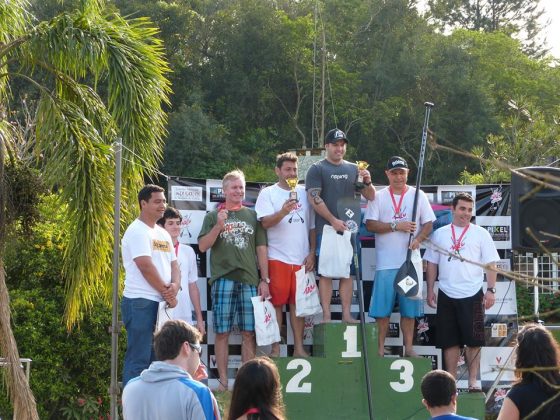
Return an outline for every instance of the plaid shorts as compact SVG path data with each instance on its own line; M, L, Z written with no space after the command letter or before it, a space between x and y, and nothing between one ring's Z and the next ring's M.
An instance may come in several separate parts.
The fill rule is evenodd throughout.
M231 332L237 316L237 325L241 331L254 331L255 327L253 307L251 300L252 297L257 296L257 287L236 281L224 278L219 278L212 283L211 291L213 318L214 333L222 333Z

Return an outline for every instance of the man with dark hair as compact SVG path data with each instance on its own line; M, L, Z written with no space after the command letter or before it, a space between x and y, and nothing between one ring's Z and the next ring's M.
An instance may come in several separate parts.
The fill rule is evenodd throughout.
M182 286L177 295L177 306L172 310L172 319L184 319L188 324L193 324L192 313L194 308L196 319L196 325L199 331L204 335L206 331L200 303L200 291L197 284L198 276L198 269L196 261L196 255L191 246L179 242L179 237L181 233L181 229L182 215L178 210L172 207L167 207L162 218L158 220L157 224L166 230L170 235L174 245L174 249L181 274L181 282Z
M182 320L172 320L166 322L154 337L154 348L157 361L152 362L148 369L144 370L139 377L133 378L124 389L122 402L124 419L138 420L163 419L181 419L186 420L197 419L214 420L220 418L217 402L207 386L193 379L199 367L201 348L200 343L201 333Z
M143 187L138 194L141 215L127 228L122 240L122 257L125 270L125 282L121 307L122 317L127 333L127 344L123 372L123 387L131 379L139 375L154 359L152 344L152 337L157 318L159 302L166 301L171 308L177 304L176 297L180 287L180 273L173 248L172 240L167 232L155 223L162 217L166 207L166 201L163 188L150 184Z
M457 405L457 391L454 377L446 371L440 370L435 370L428 373L422 378L421 387L421 391L423 398L422 402L430 414L432 419L443 420L476 420L472 418L456 415Z
M357 165L344 160L348 141L345 133L338 129L332 129L327 133L325 140L326 158L314 163L309 169L306 176L306 188L309 200L316 213L317 255L321 258L320 246L324 225L330 225L339 233L350 229L342 219L344 215L338 214L339 203L347 200L355 203L355 208L360 209L360 195L369 200L373 200L375 195L375 189L372 184L370 172L365 169L359 170ZM340 278L339 289L342 307L342 321L353 323L357 322L351 315L351 303L353 291L352 278ZM332 296L332 278L324 276L319 277L319 291L323 314L323 322L331 322L330 304ZM360 175L363 179L363 183L357 183Z
M255 209L258 218L267 231L268 243L268 265L269 269L271 302L275 306L278 324L282 327L282 308L284 304L289 305L290 315L290 321L294 337L294 357L300 357L308 356L303 346L304 318L296 316L296 280L295 273L305 266L306 273L314 269L315 261L315 236L314 225L315 221L314 212L307 199L304 187L297 184L294 190L298 197L292 199L287 179L297 183L298 159L296 155L288 152L278 155L275 171L279 181L275 184L265 188L260 192L256 202ZM279 343L273 343L271 356L279 356Z
M210 260L213 325L215 334L215 348L216 362L219 374L219 390L228 390L228 369L229 337L236 319L242 336L241 354L243 363L255 357L256 348L255 335L255 321L251 298L259 295L265 298L270 297L266 232L257 218L255 211L244 206L243 201L245 194L245 176L240 170L234 170L224 176L222 185L225 198L225 204L206 214L198 239L200 252L205 252L211 249ZM260 278L257 268L257 264L260 271Z
M468 386L470 391L479 391L478 374L480 367L480 349L485 343L484 321L485 311L494 305L495 299L497 274L494 268L499 256L491 236L487 230L470 222L473 212L474 200L468 193L460 193L454 197L452 205L452 223L438 229L432 234L429 245L424 257L427 262L427 304L435 309L437 303L436 326L436 346L443 349L445 369L455 377L462 347L466 346L466 358L469 375ZM436 277L440 281L437 299L434 290ZM486 292L482 291L485 273L487 282Z
M387 163L385 173L389 182L389 186L377 192L374 200L369 202L364 217L367 229L375 233L376 268L374 285L369 312L369 316L375 318L378 326L378 354L383 357L385 339L388 331L390 316L395 305L396 292L394 286L394 282L399 269L406 259L410 234L414 235L410 246L417 255L418 261L421 261L419 246L432 232L432 225L436 218L425 193L420 190L417 205L416 220L412 220L412 214L416 189L407 185L409 170L406 160L399 156L392 156ZM422 299L413 299L398 295L400 316L400 323L405 345L405 356L416 356L413 345L415 318L421 316L423 307Z

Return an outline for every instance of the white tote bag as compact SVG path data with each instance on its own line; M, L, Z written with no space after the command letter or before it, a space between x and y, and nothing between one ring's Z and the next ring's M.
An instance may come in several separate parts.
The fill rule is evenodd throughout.
M169 320L174 319L174 313L173 315L174 309L175 308L172 308L168 307L168 303L165 301L163 301L159 303L157 316L156 325L155 331L159 331L159 330L163 325L163 324Z
M264 346L281 341L280 333L276 317L275 308L269 300L261 300L261 296L256 296L251 298L254 310L256 342L258 346Z
M344 231L342 235L337 232L331 225L324 225L320 249L320 254L318 272L322 277L337 278L348 278L350 275L350 268L352 259L353 251L350 239L351 235L349 230Z
M301 317L312 316L321 312L322 310L319 299L317 286L313 272L305 272L305 265L300 270L296 272L296 316Z

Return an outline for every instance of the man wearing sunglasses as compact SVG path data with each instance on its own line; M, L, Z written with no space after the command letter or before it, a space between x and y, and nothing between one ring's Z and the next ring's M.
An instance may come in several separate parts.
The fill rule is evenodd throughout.
M166 322L154 337L154 348L157 360L151 364L149 368L143 371L140 376L129 381L123 392L123 411L124 419L145 420L158 418L173 419L196 419L213 420L220 419L217 403L213 395L208 387L195 379L201 365L200 358L201 348L200 344L201 334L197 329L182 320L171 320Z

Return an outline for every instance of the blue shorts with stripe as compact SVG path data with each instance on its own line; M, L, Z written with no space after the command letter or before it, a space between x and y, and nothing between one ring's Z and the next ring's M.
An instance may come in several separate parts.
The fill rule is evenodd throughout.
M374 286L370 304L368 315L374 318L389 318L394 309L397 293L394 288L394 280L399 269L387 269L375 271ZM413 318L418 317L423 315L423 299L414 300L398 294L399 304L399 311L402 317Z
M253 308L251 298L257 295L257 287L225 278L219 278L213 282L211 289L211 293L213 317L213 325L215 333L222 333L231 332L235 323L236 323L241 331L255 331L255 326Z

